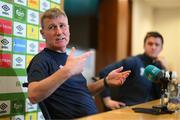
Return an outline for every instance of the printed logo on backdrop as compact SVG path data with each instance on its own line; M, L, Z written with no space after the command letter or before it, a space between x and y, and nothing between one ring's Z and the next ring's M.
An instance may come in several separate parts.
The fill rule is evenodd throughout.
M37 54L38 52L38 42L36 41L31 41L27 40L27 53L30 54Z
M27 27L27 38L32 39L38 40L38 35L39 31L37 26L31 25L28 24Z
M0 16L11 18L12 18L13 9L12 8L12 4L11 4L4 2L0 1Z
M26 112L30 112L37 111L38 105L37 104L33 104L28 100L30 99L26 99Z
M51 8L56 8L61 9L60 5L59 4L51 3Z
M5 115L6 115L10 114L10 100L5 100L7 101L0 101L0 116Z
M46 0L41 0L40 3L40 11L43 12L44 12L50 8L50 2Z
M11 107L11 113L15 115L22 114L24 113L25 109L25 101L23 97L22 99L12 100L11 101L12 106Z
M33 9L39 10L39 0L28 0L28 7L32 8Z
M3 36L0 35L0 51L12 51L12 38L11 37Z
M15 3L25 6L27 6L27 0L14 0Z
M26 8L25 8L21 6L14 5L14 19L22 22L26 22L26 16L27 12L26 14Z
M61 0L50 0L52 1L60 4L61 2Z
M13 46L13 52L24 53L26 53L26 40L25 39L15 38L14 37L13 43L14 41Z
M15 36L26 37L26 24L25 24L18 22L14 22L14 34Z
M33 113L26 113L25 118L25 120L37 120L37 113L35 112L31 112Z
M12 64L12 55L10 54L1 54L0 57L0 68L11 68Z
M0 19L0 33L7 34L12 34L12 21L6 20L4 19Z
M17 116L13 116L12 115L11 120L25 120L24 117L24 115L15 115Z
M27 20L29 20L26 22L37 25L39 24L39 13L35 11L28 9L28 14L27 12L28 18Z
M13 68L20 68L24 69L25 67L25 55L23 55L13 54Z
M43 116L42 112L38 112L38 120L45 120L44 116Z

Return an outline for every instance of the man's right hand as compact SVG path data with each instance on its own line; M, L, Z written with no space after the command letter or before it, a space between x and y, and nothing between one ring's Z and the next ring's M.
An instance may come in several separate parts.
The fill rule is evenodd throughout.
M72 47L69 55L67 59L66 63L64 67L69 70L71 76L73 75L80 74L83 70L85 63L86 59L91 55L91 52L86 52L83 54L79 56L75 56L74 53L75 55L75 49L76 48Z
M125 103L116 101L111 99L110 97L106 97L102 99L104 100L103 101L106 107L112 110L120 108L126 106Z

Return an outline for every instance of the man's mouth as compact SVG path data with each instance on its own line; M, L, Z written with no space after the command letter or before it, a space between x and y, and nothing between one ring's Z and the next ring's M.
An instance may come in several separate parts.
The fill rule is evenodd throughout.
M63 36L61 36L56 39L57 41L61 40L65 40L65 37Z

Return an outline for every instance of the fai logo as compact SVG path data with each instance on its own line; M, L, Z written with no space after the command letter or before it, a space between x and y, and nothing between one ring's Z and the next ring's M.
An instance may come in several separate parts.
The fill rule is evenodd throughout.
M16 13L19 17L24 17L25 15L23 11L19 9L18 10L17 8Z
M22 7L23 6L18 6L14 5L14 19L22 22L26 22L26 13L27 15L26 10L27 12L26 8Z

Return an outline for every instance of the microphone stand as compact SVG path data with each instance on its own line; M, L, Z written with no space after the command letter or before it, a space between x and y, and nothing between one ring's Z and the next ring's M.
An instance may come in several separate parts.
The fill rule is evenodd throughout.
M158 112L160 113L158 114L163 114L170 113L170 114L174 112L175 111L169 111L167 107L167 103L165 101L166 96L167 97L166 93L169 81L168 78L165 77L165 74L163 78L162 77L160 81L163 81L159 83L162 85L161 86L161 92L160 105L154 106L151 107L156 110Z

